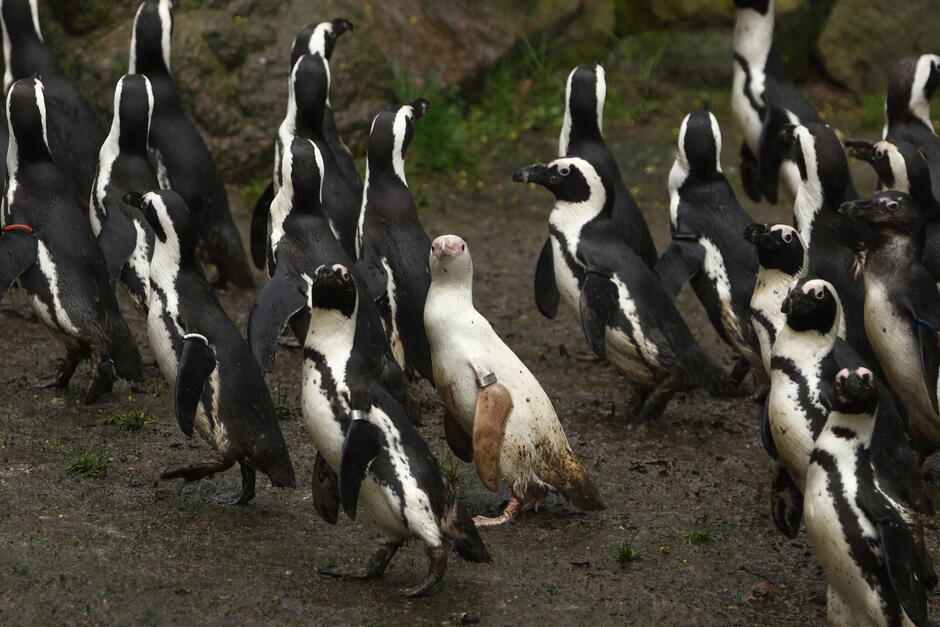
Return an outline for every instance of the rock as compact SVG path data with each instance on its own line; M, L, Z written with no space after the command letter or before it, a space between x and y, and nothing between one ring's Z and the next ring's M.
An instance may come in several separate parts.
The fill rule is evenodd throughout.
M860 93L884 93L895 64L904 56L932 52L940 52L940 41L936 35L940 30L940 13L935 0L914 0L887 3L877 0L838 0L819 40L819 47L829 73L849 88Z

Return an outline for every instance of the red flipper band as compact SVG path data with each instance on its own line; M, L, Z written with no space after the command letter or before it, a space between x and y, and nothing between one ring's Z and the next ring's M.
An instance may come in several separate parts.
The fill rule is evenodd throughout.
M27 231L27 232L31 233L35 232L33 228L27 225L21 224L11 224L3 227L3 231L5 232L17 230Z

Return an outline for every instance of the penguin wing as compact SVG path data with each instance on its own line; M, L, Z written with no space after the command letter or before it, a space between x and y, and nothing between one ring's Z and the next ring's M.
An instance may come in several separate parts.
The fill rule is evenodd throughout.
M274 366L278 338L293 315L308 305L306 291L298 286L298 282L290 277L287 270L287 263L278 263L276 273L259 293L249 315L248 330L248 341L256 360L265 372L270 372Z
M771 511L773 519L779 531L787 537L792 539L797 537L802 519L803 503L803 495L795 483L782 462L778 460L776 465L771 492Z
M923 377L934 412L938 414L938 375L940 375L940 344L938 344L938 319L934 313L940 309L940 296L936 288L936 280L922 264L914 263L911 268L913 283L909 296L910 300L906 305L914 327L914 334L917 338Z
M268 184L256 202L252 215L250 226L250 248L253 262L258 269L265 269L266 251L268 240L268 223L270 215L270 207L275 195L272 181Z
M450 449L461 460L469 463L474 459L473 442L471 435L466 432L449 409L445 405L443 422L446 440Z
M354 264L357 273L362 280L367 295L372 302L376 302L386 295L388 283L388 276L386 271L380 261L378 261L370 251L364 249L362 252L362 258Z
M8 225L0 234L0 297L8 291L16 279L32 266L36 262L38 247L37 239L31 228L18 225Z
M355 519L360 488L369 466L382 450L383 436L380 429L369 421L368 413L363 412L360 417L351 420L343 443L339 478L340 498L343 509L351 519Z
M938 408L938 375L940 375L940 346L938 346L938 337L936 328L928 321L916 318L914 323L915 331L918 341L922 373L930 401L935 414L940 412Z
M537 262L535 274L535 298L537 307L542 315L553 320L557 314L560 297L555 277L551 239L547 239L541 251Z
M318 451L314 462L311 485L311 494L314 507L317 512L324 521L332 525L337 524L340 504L338 479L335 472L328 465L320 452Z
M606 332L607 324L619 306L617 300L617 288L611 280L609 273L593 267L589 267L580 293L580 308L582 327L589 345L594 353L602 359L606 359Z
M910 530L897 510L879 490L870 488L858 490L858 503L861 508L875 523L879 531L882 549L890 580L907 615L916 626L930 625L927 608L926 570Z
M791 122L787 110L777 105L770 104L766 111L759 140L757 159L758 171L758 178L762 194L772 204L777 204L780 166L787 157L788 147L781 139L780 132Z
M701 271L705 257L705 249L698 241L698 237L693 234L676 233L673 237L672 242L657 262L655 268L667 293L674 301L684 284Z
M171 189L168 173L161 151L153 146L148 148L148 158L154 171L157 175L158 183L161 189Z
M132 221L123 209L120 202L112 197L106 196L103 201L106 211L106 215L98 238L98 242L106 262L112 287L116 284L128 259L133 253L136 247L137 239L137 233Z
M503 384L498 381L481 388L478 392L473 424L473 448L475 465L479 478L492 493L498 491L501 477L500 470L500 457L507 419L514 406L511 394Z
M184 336L176 382L176 414L179 425L184 434L191 437L193 433L195 415L204 389L209 377L216 366L216 361L213 350L209 345L207 338L197 333L190 333Z

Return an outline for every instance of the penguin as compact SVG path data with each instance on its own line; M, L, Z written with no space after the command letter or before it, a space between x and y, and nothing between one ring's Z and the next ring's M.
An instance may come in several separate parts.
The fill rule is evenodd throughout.
M310 277L320 265L340 263L358 275L350 258L336 239L321 205L323 160L320 151L312 141L296 135L281 156L281 170L285 178L271 206L269 231L271 235L268 250L270 280L259 293L251 310L248 326L249 343L258 363L265 372L270 372L274 366L278 339L288 322L299 341L305 341L309 322L309 314L306 305L308 287L303 277ZM357 341L370 356L369 364L374 370L375 374L408 410L413 419L418 419L414 403L410 400L404 374L393 355L375 305L365 289L365 282L357 275L357 285L362 292L357 313Z
M886 115L886 123L883 133L883 138L893 143L909 142L922 151L929 166L934 198L940 198L940 141L935 132L930 115L930 99L940 85L940 55L925 54L923 55L906 57L897 64L889 84L885 107Z
M671 242L655 267L667 292L674 298L688 280L707 313L712 326L723 340L741 357L731 378L740 381L751 367L761 365L757 339L749 321L750 301L753 292L758 263L756 250L741 240L741 234L753 221L737 200L721 169L720 158L722 136L717 120L704 108L685 116L680 127L677 155L669 176Z
M846 203L841 209L843 213L866 222L872 230L864 256L864 283L865 287L864 324L872 347L884 366L885 378L899 395L907 410L913 445L924 457L940 447L940 413L938 409L938 373L940 358L936 330L940 320L936 313L940 307L940 295L936 287L936 279L920 262L923 233L923 224L919 209L911 196L894 190L875 193L873 198Z
M815 440L822 431L831 408L831 385L836 373L845 368L868 367L863 357L838 336L842 304L834 287L822 279L807 277L799 280L790 290L780 308L787 317L773 344L771 362L771 388L768 400L769 429L779 458L778 469L783 468L799 494L805 494L807 469ZM874 457L878 479L882 489L903 507L912 527L920 529L919 514L933 514L918 465L905 433L903 421L887 387L879 386L879 406ZM788 498L781 498L779 487L787 483L778 473L773 480L772 513L778 528L789 537L795 537L798 532L802 507ZM795 494L792 490L785 490L790 498Z
M404 168L404 156L414 134L416 122L428 109L428 102L419 98L408 105L388 108L373 119L370 135L366 166L366 184L363 194L356 239L357 257L370 294L376 303L390 337L392 350L399 364L413 377L418 375L432 382L430 352L424 327L423 315L426 297L430 282L427 255L431 242L419 220L414 200L407 185Z
M135 17L130 48L129 74L144 74L150 81L155 100L150 131L150 148L156 162L162 188L170 188L179 193L192 213L203 254L217 268L219 285L230 283L242 288L254 286L254 279L250 270L239 232L231 216L226 190L215 163L202 137L185 110L171 73L171 39L173 27L173 0L145 0L140 5Z
M609 360L626 376L635 392L628 414L629 418L644 421L659 418L674 393L704 385L714 394L730 394L735 387L720 368L699 346L655 273L647 268L611 225L613 200L610 178L581 158L562 158L547 164L537 164L521 169L514 174L513 181L539 184L550 190L557 198L548 223L553 247L554 275L559 292L580 323L591 348L600 358Z
M756 249L759 267L750 303L750 320L759 345L762 363L767 377L771 372L771 351L778 332L785 322L781 307L790 287L808 272L808 251L798 231L789 225L777 224L772 225L754 223L745 229L744 236Z
M219 458L161 473L161 480L180 478L191 481L207 478L226 470L237 462L241 468L242 488L234 503L247 503L255 497L256 470L265 473L275 487L294 487L295 481L292 463L263 374L237 328L225 312L203 274L197 256L197 232L194 219L179 194L168 189L142 194L131 192L124 200L144 214L156 236L150 271L151 295L148 317L148 334L158 366L169 384L174 387L175 413L182 432L190 438L195 430L219 454Z
M92 229L100 244L113 280L120 276L139 310L146 312L149 301L149 269L154 243L154 234L148 222L138 210L124 203L123 198L129 191L151 191L160 189L159 181L148 151L149 131L154 99L149 79L142 75L126 75L117 82L114 98L114 112L111 128L99 154L98 167L89 204L89 218Z
M288 71L292 73L296 62L305 54L319 54L328 61L332 58L336 43L341 35L355 28L351 21L341 18L337 18L332 21L309 25L300 31L295 38L292 46ZM328 99L324 110L323 133L325 140L334 156L341 174L347 186L357 194L361 194L362 185L351 152L339 136L337 129L331 104ZM278 190L279 182L272 179L257 201L252 214L250 243L253 261L258 269L264 269L266 262L264 253L267 227L270 204ZM279 162L279 146L275 144L275 171ZM293 106L289 99L288 108Z
M583 64L572 70L567 79L565 94L565 113L559 140L559 157L579 157L590 162L603 171L610 180L613 187L613 214L621 235L642 261L652 269L657 261L658 255L647 224L632 195L624 183L617 162L605 143L603 136L603 113L606 100L606 76L604 68L599 64ZM546 300L551 291L551 244L547 241L537 269L536 295L541 301L540 308L550 311L557 310L558 297L556 292L553 309ZM555 317L543 311L547 317Z
M418 539L426 545L429 564L428 574L420 584L401 593L408 598L423 596L441 581L446 567L448 546L453 546L461 557L474 563L492 561L469 513L445 478L427 444L408 419L405 411L376 377L368 364L370 357L356 340L358 324L356 312L361 293L351 272L341 264L319 267L310 278L309 303L312 321L304 345L303 409L310 436L324 460L339 476L338 495L333 495L351 519L363 510L382 537L382 544L363 568L333 567L321 571L328 575L357 578L381 577L396 551L409 539Z
M36 0L1 0L0 5L0 24L3 36L5 69L4 76L4 93L19 79L40 75L45 87L45 97L48 114L47 132L50 151L59 168L64 171L70 182L74 196L83 207L92 186L98 153L106 134L104 122L101 115L68 78L55 58L44 42Z
M435 239L432 244L429 263L432 277L424 317L431 349L435 386L445 405L444 428L449 446L460 459L474 462L478 476L490 491L497 492L503 480L509 486L510 498L502 514L494 518L479 516L474 519L478 526L491 526L513 521L521 511L539 508L550 490L556 491L579 509L595 511L604 509L596 484L570 447L563 428L545 391L525 365L498 336L485 318L475 310L472 298L473 267L470 252L465 241L458 236L446 235Z
M90 404L112 389L115 371L122 378L136 382L143 379L141 357L129 328L120 313L109 278L106 263L86 218L76 204L68 176L57 166L49 149L43 81L37 78L18 80L9 90L6 101L9 143L6 161L9 175L0 223L4 229L5 251L0 288L5 292L17 278L36 314L66 345L66 357L59 367L53 385L62 388L67 386L78 364L87 357L91 362L93 379L84 396L84 402Z
M817 558L828 580L827 618L829 625L930 625L927 603L928 570L898 507L880 488L872 460L879 396L874 374L867 368L846 369L835 374L830 414L813 447L807 472L804 510L807 532Z

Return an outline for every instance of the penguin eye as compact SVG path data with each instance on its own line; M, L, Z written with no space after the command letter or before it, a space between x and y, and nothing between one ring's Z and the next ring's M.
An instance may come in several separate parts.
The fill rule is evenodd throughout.
M884 150L880 148L879 148L875 150L875 155L876 159L880 160L884 158L886 154Z
M899 208L899 204L895 201L891 201L887 203L887 207L888 211L892 212L896 212Z
M815 296L817 300L823 300L825 294L824 290L820 289L815 291Z
M786 232L782 234L782 238L785 243L791 243L793 238L792 233Z
M570 172L570 168L567 166L562 166L558 169L558 173L562 176L568 176Z

